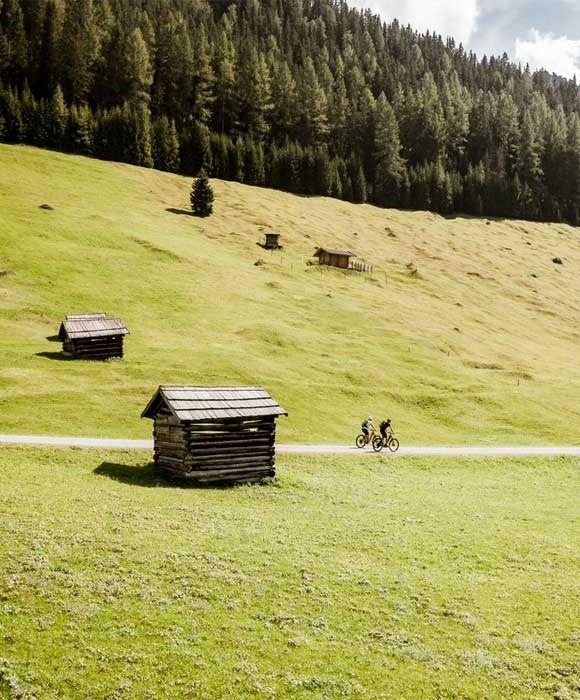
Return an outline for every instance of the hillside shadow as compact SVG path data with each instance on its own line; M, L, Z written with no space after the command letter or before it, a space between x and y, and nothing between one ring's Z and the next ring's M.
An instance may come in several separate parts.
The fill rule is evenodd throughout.
M148 488L167 488L202 489L225 489L233 487L231 483L196 483L187 479L171 478L165 476L160 473L153 462L147 464L143 466L137 466L108 462L102 462L93 472L94 474L107 477L115 481L126 484Z
M193 212L191 210L187 210L170 207L171 208L166 208L165 211L178 215L193 217L195 216Z
M57 335L46 336L46 340L50 342L62 342L62 339Z

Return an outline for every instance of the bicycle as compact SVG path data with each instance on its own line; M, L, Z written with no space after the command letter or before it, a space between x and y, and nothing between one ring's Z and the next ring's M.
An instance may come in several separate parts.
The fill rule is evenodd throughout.
M372 435L367 436L362 433L358 435L355 440L356 447L360 449L371 443L377 437L373 430Z
M394 434L390 429L387 433L386 438L381 435L377 435L373 438L372 443L373 450L376 452L380 452L385 446L392 452L396 452L399 448L400 444L397 438L394 437Z

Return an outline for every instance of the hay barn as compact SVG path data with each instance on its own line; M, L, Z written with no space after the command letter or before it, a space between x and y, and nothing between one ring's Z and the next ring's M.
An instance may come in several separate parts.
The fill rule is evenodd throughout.
M84 314L72 314L67 316L60 326L59 337L63 344L63 352L74 357L81 357L93 359L105 359L113 357L123 357L123 344L124 336L129 332L120 319L116 318L109 318L104 312Z
M141 415L154 421L154 460L157 467L167 475L199 482L256 481L275 474L275 441L276 419L287 412L261 387L248 387L160 386Z
M280 234L272 232L267 232L265 235L265 239L264 248L271 250L277 250L281 248L280 244L279 239Z
M320 265L334 266L343 269L348 269L350 264L350 258L357 257L354 252L347 250L340 250L322 247L317 249L314 255L317 258Z

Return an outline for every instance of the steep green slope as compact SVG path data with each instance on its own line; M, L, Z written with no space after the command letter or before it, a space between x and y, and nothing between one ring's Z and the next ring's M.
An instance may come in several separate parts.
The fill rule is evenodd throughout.
M0 419L3 432L131 436L148 436L151 426L138 415L159 383L256 383L265 386L291 414L279 423L281 438L290 441L351 441L364 414L391 415L403 442L442 443L479 442L577 442L580 407L580 276L580 235L569 226L463 218L447 219L428 213L385 210L326 199L312 199L215 180L215 216L202 220L186 215L190 181L174 175L22 147L0 146ZM122 317L130 329L124 361L63 361L58 344L50 341L66 313L101 310ZM317 244L351 248L374 267L373 277L306 265ZM255 245L270 228L282 233L283 251L270 254ZM38 208L43 202L55 207L51 212ZM565 264L551 262L558 255Z

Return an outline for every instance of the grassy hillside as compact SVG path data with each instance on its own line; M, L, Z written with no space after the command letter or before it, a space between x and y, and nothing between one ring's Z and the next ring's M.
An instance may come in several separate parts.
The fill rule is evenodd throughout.
M107 436L147 436L151 426L138 415L159 383L256 383L265 386L291 414L280 422L281 439L292 441L351 441L363 416L391 415L403 443L577 442L580 413L580 233L568 226L461 218L447 219L428 213L385 210L326 199L312 199L220 181L213 182L216 196L215 215L203 221L187 215L190 180L168 174L22 147L0 146L0 423L2 431ZM130 330L123 362L63 361L58 343L50 341L65 313L102 310L123 318ZM376 268L372 277L305 265L317 244L351 248ZM283 251L270 254L255 245L269 228L282 233ZM46 202L54 211L38 208ZM551 262L558 255L565 264Z
M147 463L150 454L77 450L37 450L0 447L2 474L0 536L0 697L45 700L228 698L308 700L453 699L573 700L580 690L578 602L580 598L580 499L579 459L462 459L286 457L279 461L280 477L276 484L220 489L191 489L159 484Z

